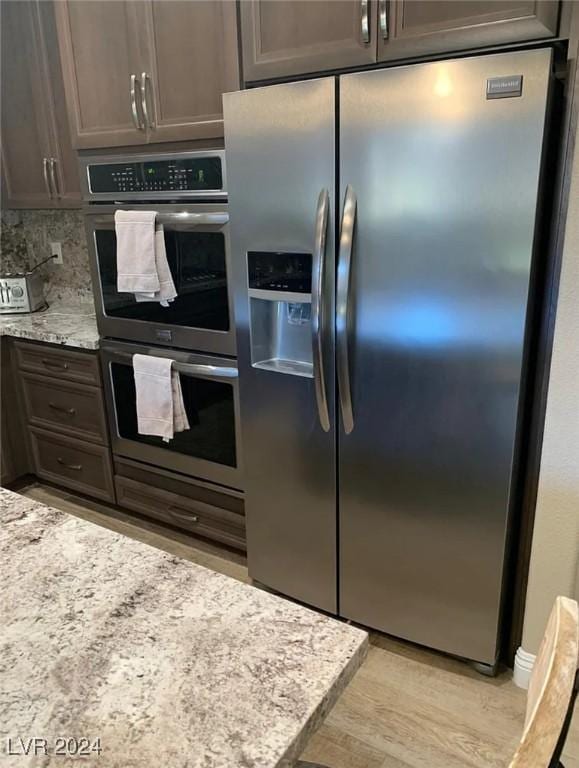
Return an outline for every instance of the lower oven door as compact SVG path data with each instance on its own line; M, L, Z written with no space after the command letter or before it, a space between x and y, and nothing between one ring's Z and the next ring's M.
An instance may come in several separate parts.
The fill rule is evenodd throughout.
M178 351L104 340L101 346L101 358L113 453L118 455L233 488L243 490L241 462L238 374L236 361ZM136 397L132 360L133 354L140 354L171 358L179 375L190 429L176 434L170 442L164 442L161 438L139 434L137 426Z
M98 326L102 336L218 354L236 356L235 325L233 315L227 204L210 204L114 205L93 205L87 209L85 219ZM117 291L117 249L114 216L116 210L156 210L156 224L163 226L167 259L177 293L175 300L164 307L157 301L136 301L134 294Z

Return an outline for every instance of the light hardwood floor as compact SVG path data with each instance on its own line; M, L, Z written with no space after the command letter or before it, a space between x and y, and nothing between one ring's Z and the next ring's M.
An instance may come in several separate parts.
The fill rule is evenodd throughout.
M508 765L522 729L526 694L514 686L507 671L493 679L484 678L463 663L373 632L368 658L320 729L310 742L302 758L337 768L501 768ZM136 525L131 515L115 511L113 518L106 506L41 485L34 485L20 491L28 496L243 581L249 581L244 558L207 543L196 542L194 546L188 537L151 523ZM579 712L576 712L564 754L564 768L579 768Z

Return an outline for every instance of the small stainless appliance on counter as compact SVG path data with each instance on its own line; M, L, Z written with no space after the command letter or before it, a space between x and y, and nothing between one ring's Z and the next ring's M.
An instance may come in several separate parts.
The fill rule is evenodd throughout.
M5 273L0 275L0 313L4 314L21 313L31 313L46 308L47 304L43 291L43 281L41 275L36 270L44 263L53 257L49 257L29 271L21 273Z

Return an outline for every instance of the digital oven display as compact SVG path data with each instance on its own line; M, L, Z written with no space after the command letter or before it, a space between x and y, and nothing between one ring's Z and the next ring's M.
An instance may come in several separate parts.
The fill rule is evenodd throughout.
M122 193L204 191L221 191L223 187L223 169L220 155L192 158L176 158L154 161L116 163L106 164L91 164L88 168L90 193Z

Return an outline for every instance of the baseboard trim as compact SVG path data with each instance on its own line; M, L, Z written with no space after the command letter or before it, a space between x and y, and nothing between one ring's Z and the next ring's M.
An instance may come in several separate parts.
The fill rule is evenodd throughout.
M513 673L513 681L519 688L528 689L529 684L532 671L536 659L536 655L525 651L522 647L519 647L516 653L515 657Z

